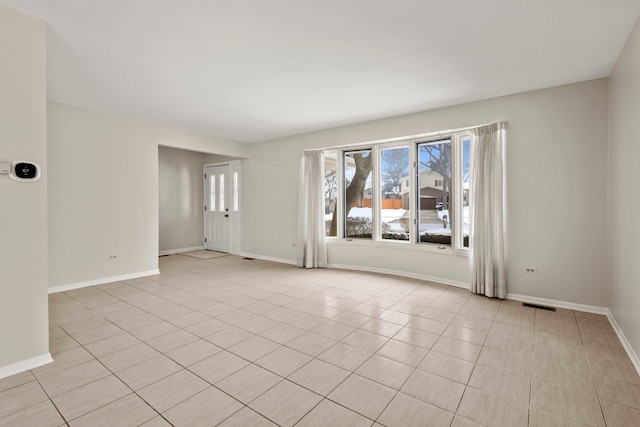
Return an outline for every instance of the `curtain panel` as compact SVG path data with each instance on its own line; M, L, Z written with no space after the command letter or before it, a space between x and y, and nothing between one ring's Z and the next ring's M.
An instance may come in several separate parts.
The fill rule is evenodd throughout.
M505 299L507 294L506 271L506 232L505 197L506 193L505 164L506 126L505 122L499 122L473 129L472 156L472 172L470 186L471 191L470 230L471 291L478 294Z
M304 153L301 160L300 171L299 203L298 218L298 233L297 246L298 250L297 263L298 267L312 268L327 267L327 252L326 248L324 206L324 153L320 151L310 151Z

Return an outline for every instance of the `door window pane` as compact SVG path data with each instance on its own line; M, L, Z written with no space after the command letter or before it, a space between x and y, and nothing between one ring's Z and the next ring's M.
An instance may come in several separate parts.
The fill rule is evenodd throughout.
M345 203L345 237L350 238L372 238L372 181L371 177L372 173L372 155L371 150L360 150L362 151L346 152L344 156L345 165L344 167L345 193L344 197Z
M210 195L209 193L210 199L209 205L210 207L209 211L214 212L216 209L216 176L217 175L213 174L210 177L210 189L209 187Z
M418 144L418 175L417 179L418 185L417 197L419 242L426 243L434 243L442 245L451 245L451 217L450 213L451 177L451 139Z
M238 173L237 171L233 173L233 211L238 213L239 209L239 188L238 177Z
M409 147L399 147L381 150L380 173L380 227L382 239L399 240L409 240L409 187L408 183L409 169Z
M221 212L225 211L225 177L224 173L221 173L219 177L219 211Z

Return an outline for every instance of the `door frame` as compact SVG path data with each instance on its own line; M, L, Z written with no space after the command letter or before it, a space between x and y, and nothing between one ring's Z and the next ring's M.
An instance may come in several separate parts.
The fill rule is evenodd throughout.
M206 185L206 175L207 167L224 166L229 166L230 182L230 198L229 221L227 222L228 230L227 228L230 244L230 254L240 255L241 249L241 217L242 207L241 184L242 180L241 175L241 160L230 160L230 161L207 163L203 165L203 177L204 181L203 190L203 202L202 206L203 214L203 247L207 248L205 240L207 235L207 216L204 210L208 196L208 189ZM233 179L234 173L237 173L238 179L238 210L234 211L233 198L234 194L233 187Z

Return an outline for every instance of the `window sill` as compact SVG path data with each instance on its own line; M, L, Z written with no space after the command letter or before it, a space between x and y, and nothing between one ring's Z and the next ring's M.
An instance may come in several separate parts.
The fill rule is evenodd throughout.
M375 241L368 239L350 239L331 237L327 237L326 242L328 246L337 245L344 245L381 248L396 250L430 253L468 258L469 254L469 250L459 250L457 251L450 247L440 248L438 244L416 244L405 241Z

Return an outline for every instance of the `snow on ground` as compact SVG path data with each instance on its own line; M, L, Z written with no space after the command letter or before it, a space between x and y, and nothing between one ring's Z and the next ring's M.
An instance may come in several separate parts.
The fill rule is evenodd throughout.
M469 206L465 206L464 208L463 206L463 220L465 225L468 225L470 216L469 211ZM450 221L450 218L449 213L447 209L443 209L438 211L437 212L438 216L442 221L444 215L447 215L447 217Z
M406 213L406 209L381 209L381 221L389 224L391 232L395 232L404 233L404 229L399 221ZM442 224L420 224L420 234L424 233L442 235L451 235L450 223L448 221L445 229ZM365 207L361 208L353 207L347 215L352 218L360 217L361 218L372 218L372 208ZM463 209L464 219L464 232L468 234L469 228L469 208L468 206ZM442 210L436 212L438 216L442 221L445 214L450 220L448 210ZM332 220L333 214L325 214L325 219L328 221Z
M381 209L381 218L383 222L389 222L393 221L398 220L403 217L406 211L405 209ZM354 207L349 212L348 216L352 218L358 217L365 218L372 218L372 208L358 208Z
M353 207L349 212L348 216L353 218L356 217L368 218L372 218L372 208L359 208Z
M404 216L406 211L405 209L382 209L381 216L381 220L388 223L393 221L397 221L398 220Z

